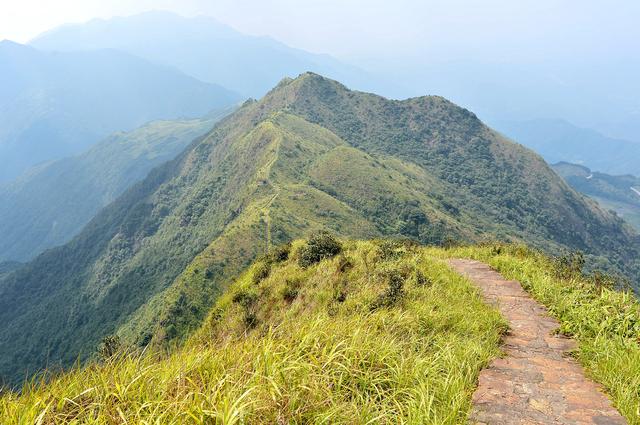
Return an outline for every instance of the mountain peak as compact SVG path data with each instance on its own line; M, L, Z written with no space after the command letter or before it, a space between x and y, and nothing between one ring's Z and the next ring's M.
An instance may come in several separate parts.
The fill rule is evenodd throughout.
M0 49L4 49L2 50L8 49L19 50L30 49L30 47L26 45L7 39L2 39L4 40L0 40Z

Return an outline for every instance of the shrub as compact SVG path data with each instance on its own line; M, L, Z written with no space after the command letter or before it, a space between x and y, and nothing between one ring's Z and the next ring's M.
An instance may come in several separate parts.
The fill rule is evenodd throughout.
M353 268L353 264L347 257L343 256L342 255L339 259L338 264L338 271L342 273L343 273Z
M257 300L258 296L255 293L244 290L241 290L234 295L232 299L234 303L240 304L243 308L247 309L253 306Z
M291 243L287 243L275 247L270 250L267 256L268 260L273 263L280 263L286 261L289 257L291 249Z
M425 276L420 270L416 270L415 277L415 282L416 286L425 286L433 284L429 277Z
M384 307L392 307L400 301L404 295L404 288L405 276L398 270L392 270L387 273L387 279L388 287L383 294L380 295L374 302L371 307L371 311Z
M398 241L386 240L379 244L380 252L380 260L384 261L388 261L395 260L401 257L404 253L401 249L403 248L402 244Z
M106 360L111 358L119 352L121 348L121 343L120 338L116 335L110 335L103 338L98 349L98 355L102 360Z
M282 296L285 301L291 302L297 298L301 284L301 279L286 279L284 288L282 292Z
M256 284L260 282L264 279L268 277L271 269L271 263L267 262L268 261L264 261L257 264L254 269L252 279L253 283Z
M258 300L258 296L256 293L244 290L241 290L235 294L233 298L233 302L238 304L244 309L243 321L247 329L252 329L256 327L258 323L257 315L256 315L254 306Z
M580 251L576 251L554 258L554 269L556 276L561 279L567 279L578 278L582 276L582 273L585 262L584 254Z
M420 245L415 241L408 238L403 238L405 239L385 240L378 243L380 250L380 254L379 256L382 261L390 261L398 259L404 255L412 250L414 250Z
M342 251L342 246L336 238L328 232L324 231L320 231L312 235L305 246L300 249L298 262L301 267L308 267L321 261L324 259L333 257Z
M245 323L246 328L250 329L254 329L258 324L258 320L256 315L255 312L248 312L250 311L246 312L243 318L244 325Z

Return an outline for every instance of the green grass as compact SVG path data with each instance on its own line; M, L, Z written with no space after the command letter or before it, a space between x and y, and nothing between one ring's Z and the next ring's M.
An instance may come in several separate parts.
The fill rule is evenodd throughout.
M559 331L579 341L574 356L583 364L589 376L601 383L630 424L640 424L640 304L631 294L597 286L583 276L560 269L556 261L523 246L492 245L438 249L387 241L343 242L342 253L305 268L299 265L299 253L306 242L296 241L287 255L264 257L244 272L218 299L204 323L183 346L168 353L125 351L112 358L25 384L21 391L0 396L0 416L5 424L93 423L98 424L143 423L365 423L465 423L480 370L500 354L499 341L507 326L497 311L483 303L476 288L466 279L452 271L443 260L454 257L474 258L487 262L509 279L516 279L561 322Z
M540 253L523 247L494 245L496 246L454 248L448 251L436 250L428 251L433 255L445 257L463 257L481 260L489 264L509 279L518 280L533 297L548 308L550 312L561 324L559 331L578 341L578 347L574 354L576 358L584 367L588 375L603 385L618 409L628 420L630 424L640 424L640 304L633 294L596 286L586 277L575 274L562 277L556 262Z
M181 348L166 357L156 353L123 354L112 359L67 372L46 382L35 382L25 385L20 395L13 393L0 397L0 417L6 418L3 424L36 423L292 423L464 423L480 369L499 353L499 339L506 326L498 312L483 303L476 288L422 248L377 242L345 242L341 254L306 268L299 267L297 256L303 242L295 242L288 260L265 265L266 258L253 265L221 296L201 329ZM402 278L391 293L391 276Z

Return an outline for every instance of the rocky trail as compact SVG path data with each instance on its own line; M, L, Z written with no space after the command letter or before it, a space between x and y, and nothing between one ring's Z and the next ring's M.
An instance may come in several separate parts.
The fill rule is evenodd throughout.
M527 294L517 281L509 281L482 262L456 259L449 262L453 269L467 277L481 289L484 298L491 304L496 306L509 323L510 329L503 341L504 356L495 360L481 372L478 387L473 396L473 408L469 422L476 424L626 424L625 420L617 411L598 385L586 377L581 366L567 354L576 345L573 340L553 334L560 324L548 315L546 309Z

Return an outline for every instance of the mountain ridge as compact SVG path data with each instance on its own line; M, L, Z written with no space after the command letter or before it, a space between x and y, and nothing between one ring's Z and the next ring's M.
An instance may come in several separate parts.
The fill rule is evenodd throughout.
M60 29L55 29L33 39L30 43L45 50L82 50L109 47L128 52L155 62L170 65L202 81L220 84L248 97L261 97L284 76L295 76L310 69L372 90L374 86L389 85L359 68L340 61L329 55L313 53L291 47L269 37L245 35L208 16L189 18L169 12L152 12L74 25Z
M541 154L551 164L563 161L586 166L596 171L613 175L628 174L636 175L640 174L640 143L606 136L592 129L578 127L564 120L539 119L527 121L498 122L494 125L508 136Z
M214 109L230 106L240 100L238 95L217 85L205 83L167 66L159 65L123 52L112 50L73 52L44 52L32 47L6 41L0 48L0 158L0 181L10 181L29 167L42 162L77 154L115 131L131 130L155 119L197 118Z
M112 201L132 184L144 178L151 169L175 157L194 139L210 130L218 119L232 110L223 110L201 119L177 121L154 121L132 131L114 133L79 155L45 163L31 168L12 182L0 185L0 232L4 237L0 244L0 260L26 261L36 256L44 250L65 243L78 233L99 209Z
M490 130L472 113L436 96L396 101L347 89L344 85L310 72L292 80L286 79L259 101L247 102L238 110L218 123L209 134L194 142L179 157L160 167L100 212L70 244L47 252L0 281L0 322L8 324L0 330L0 373L6 375L18 365L32 371L42 366L45 345L48 359L64 365L89 357L99 338L116 332L126 343L144 345L154 341L162 345L183 340L198 327L216 298L248 262L271 247L322 228L349 237L407 237L430 244L498 239L510 242L527 242L557 254L567 249L583 249L594 262L633 274L639 265L633 261L637 237L621 220L570 189L539 156Z

